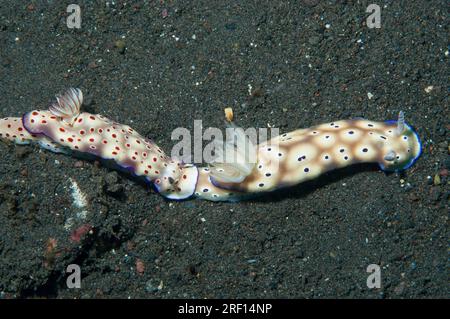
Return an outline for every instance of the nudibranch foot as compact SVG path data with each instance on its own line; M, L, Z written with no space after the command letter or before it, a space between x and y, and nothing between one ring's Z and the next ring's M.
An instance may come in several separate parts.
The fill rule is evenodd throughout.
M40 147L44 149L48 150L55 153L59 153L68 155L71 154L71 151L67 148L60 145L52 141L48 138L44 136L41 136L37 141Z

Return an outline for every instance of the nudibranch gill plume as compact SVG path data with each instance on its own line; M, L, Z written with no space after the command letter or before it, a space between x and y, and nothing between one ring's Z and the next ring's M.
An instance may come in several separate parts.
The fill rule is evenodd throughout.
M360 119L344 120L328 123L279 135L258 145L253 144L242 128L235 127L233 138L224 142L218 141L216 146L218 157L206 167L197 167L169 157L153 141L144 137L130 127L102 116L80 111L84 95L80 90L71 88L57 97L47 110L34 110L25 114L21 117L11 117L0 119L0 137L18 144L28 144L35 141L42 147L51 151L75 155L86 153L108 160L114 161L120 168L126 169L137 176L141 176L153 184L159 193L169 199L179 200L193 197L215 201L236 201L254 194L268 192L284 187L295 185L314 178L328 171L358 163L378 163L383 171L400 171L409 168L421 154L421 145L419 137L412 127L405 122L403 113L394 121L379 122Z

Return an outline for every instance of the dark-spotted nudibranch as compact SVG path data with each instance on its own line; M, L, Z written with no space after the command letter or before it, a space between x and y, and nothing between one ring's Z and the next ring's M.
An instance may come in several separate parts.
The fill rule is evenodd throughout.
M25 114L20 118L6 118L0 120L0 137L22 145L36 140L41 147L57 152L73 151L93 154L104 159L109 159L138 176L143 176L154 184L158 192L170 199L183 199L193 197L215 201L235 201L252 194L271 191L283 187L291 186L314 178L328 171L357 163L371 162L378 163L381 169L387 171L400 171L409 168L421 154L421 144L417 133L406 123L402 111L396 121L380 122L359 119L338 121L324 124L283 134L258 145L253 145L248 137L242 129L236 128L234 138L230 141L218 143L217 148L220 158L212 162L209 167L195 167L170 158L155 144L126 125L120 124L103 116L79 111L84 97L79 89L70 89L57 97L57 101L50 106L48 110L35 110ZM248 160L249 155L253 155L252 160Z
M257 154L256 161L251 167L244 170L238 161L230 162L225 161L214 163L208 174L211 181L218 189L223 189L237 191L244 193L251 193L272 191L278 188L290 186L312 179L328 171L358 163L378 163L381 169L385 171L400 171L409 168L416 160L420 156L421 148L419 137L411 127L405 123L403 112L400 112L398 121L378 122L359 119L338 121L298 130L278 136L255 147L248 147L249 151ZM240 152L239 148L224 146L232 152ZM229 158L242 158L243 154Z

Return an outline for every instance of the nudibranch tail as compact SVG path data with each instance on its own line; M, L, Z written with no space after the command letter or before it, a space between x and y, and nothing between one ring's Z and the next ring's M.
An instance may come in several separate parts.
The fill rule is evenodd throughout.
M19 145L26 145L32 142L36 142L43 148L51 151L57 153L67 153L66 149L58 144L54 142L45 136L32 134L25 129L22 122L22 118L14 117L0 119L0 137L13 142Z
M27 130L23 127L21 118L15 117L10 117L8 118L0 119L0 138L2 138L13 142L17 144L28 144L35 139Z

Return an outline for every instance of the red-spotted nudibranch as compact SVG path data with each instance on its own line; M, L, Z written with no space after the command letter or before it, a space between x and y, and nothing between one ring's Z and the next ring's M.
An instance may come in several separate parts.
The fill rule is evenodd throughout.
M195 188L198 173L197 168L191 165L186 165L170 158L154 143L141 135L128 126L120 124L100 115L96 115L79 111L84 97L79 89L70 89L63 94L57 96L57 101L50 106L48 110L34 110L23 115L22 119L16 118L7 118L0 121L0 136L20 144L25 144L31 141L38 141L41 146L50 150L58 152L64 152L69 151L87 153L109 160L113 160L116 164L138 176L142 176L153 183L158 191L164 196L171 199L183 199L191 196Z
M300 183L314 178L328 171L357 163L370 162L378 163L383 171L399 171L407 169L417 160L421 152L420 140L416 132L406 123L402 111L396 121L380 122L359 119L338 121L284 134L255 146L242 129L236 128L232 139L225 142L219 142L216 148L218 158L207 167L198 168L170 158L153 142L142 136L127 125L120 124L101 115L96 115L79 111L84 97L79 89L70 89L63 94L57 96L57 101L50 106L48 110L36 110L26 113L20 118L10 118L0 119L0 137L23 145L35 140L42 147L55 152L87 153L116 162L120 167L128 169L137 176L143 176L154 184L156 189L165 197L171 199L183 199L193 197L215 201L235 201L252 194L266 192Z

